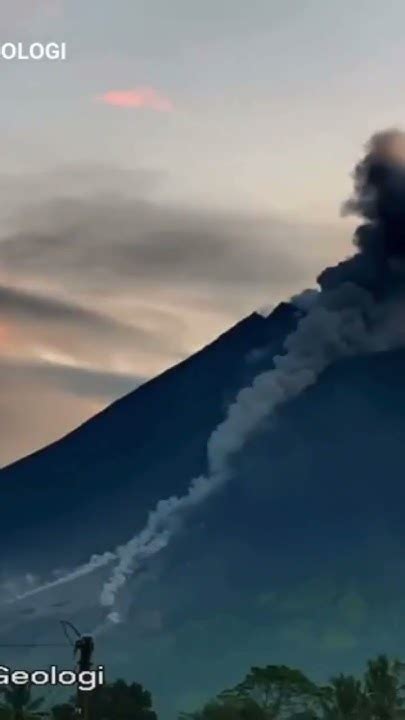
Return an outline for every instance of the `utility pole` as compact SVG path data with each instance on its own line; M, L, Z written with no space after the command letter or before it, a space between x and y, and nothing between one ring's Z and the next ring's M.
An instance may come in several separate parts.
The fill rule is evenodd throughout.
M74 645L74 652L75 656L78 655L78 659L76 669L78 673L91 670L93 664L92 660L94 649L94 641L91 635L81 635ZM83 720L90 720L89 693L91 691L83 691L78 688L77 691L77 712Z

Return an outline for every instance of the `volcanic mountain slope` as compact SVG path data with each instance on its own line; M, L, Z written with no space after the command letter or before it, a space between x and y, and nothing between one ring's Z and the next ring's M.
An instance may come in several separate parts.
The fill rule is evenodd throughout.
M238 389L249 381L263 364L268 364L274 354L281 351L284 338L295 326L299 311L290 304L282 304L267 318L255 313L243 320L207 347L115 403L60 441L0 471L0 498L4 511L0 528L0 534L16 543L27 532L44 530L46 534L52 525L74 525L112 502L122 506L123 495L129 492L133 503L128 519L130 532L145 519L145 515L160 498L184 491L190 478L205 470L206 444L211 431L221 420L227 406L234 398ZM109 540L104 526L100 537L101 551ZM115 528L111 541L117 543Z
M165 718L238 680L252 663L287 662L323 677L342 669L356 669L371 653L383 651L401 654L405 639L402 620L402 599L405 588L405 532L403 518L405 487L402 476L405 429L405 353L394 351L342 360L324 372L317 382L262 425L235 460L231 482L194 512L173 543L130 583L125 596L126 621L98 638L98 651L112 674L142 680L152 691ZM69 567L130 538L142 526L158 498L184 492L191 477L205 470L206 440L240 387L245 385L259 370L269 368L285 337L297 324L297 309L283 304L267 320L255 313L199 353L118 402L60 442L0 472L2 545L6 568L46 573L55 567ZM73 583L62 590L63 608L54 610L79 623L96 623L99 586ZM21 616L21 626L2 631L5 641L52 637L54 621L44 615L39 619ZM40 657L31 655L26 664L40 664Z
M31 642L48 637L60 614L96 634L98 661L106 661L109 675L136 678L151 690L165 719L239 680L251 664L284 663L298 666L322 680L334 672L358 670L368 656L384 652L404 657L403 597L405 593L405 546L403 461L405 432L405 340L403 330L405 296L405 134L391 131L374 135L355 171L355 189L349 207L366 221L357 229L355 255L319 275L319 290L299 312L293 304L282 305L268 318L252 315L202 351L120 401L63 440L0 472L2 571L5 583L0 583L0 635L5 642ZM49 656L25 655L26 666L49 662ZM3 662L17 664L12 649Z

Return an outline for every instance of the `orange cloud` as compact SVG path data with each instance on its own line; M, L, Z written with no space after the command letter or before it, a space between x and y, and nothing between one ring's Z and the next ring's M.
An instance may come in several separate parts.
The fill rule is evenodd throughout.
M162 112L169 112L173 110L173 104L168 98L160 94L154 89L150 87L140 87L135 89L125 90L111 90L96 98L104 103L112 106L128 108L147 108Z

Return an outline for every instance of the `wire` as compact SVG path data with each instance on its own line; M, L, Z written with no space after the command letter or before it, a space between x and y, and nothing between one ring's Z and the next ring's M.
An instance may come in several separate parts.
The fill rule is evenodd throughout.
M66 647L66 643L14 643L4 644L0 644L0 648L34 648L57 647ZM61 620L60 622L65 636L70 646L74 647L74 643L71 638L69 634L68 629L72 630L79 639L81 635L77 628L70 622L65 620Z
M0 644L0 648L41 648L52 647L67 648L66 643L37 643L15 644L9 643L11 644ZM59 687L48 688L48 692L43 696L43 700L48 709L32 713L34 717L50 717L51 713L50 700L54 698L59 691ZM80 638L82 637L78 629L70 622L65 620L61 620L60 624L67 641L70 646L75 647L75 644L69 634L69 630L73 631L76 637Z
M74 630L73 631L78 638L82 637L80 633L77 629L71 622L63 620L61 620L60 623L62 627L65 636L69 644L73 647L74 647L74 643L72 641L71 637L69 636L68 629Z
M66 643L8 643L4 644L0 644L0 648L6 647L15 648L22 647L20 648L37 647L66 647Z

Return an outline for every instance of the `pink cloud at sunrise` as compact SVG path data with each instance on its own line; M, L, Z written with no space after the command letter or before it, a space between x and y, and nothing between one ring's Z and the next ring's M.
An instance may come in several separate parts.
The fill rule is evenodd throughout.
M150 87L140 87L128 90L112 90L105 93L97 98L100 102L113 106L125 108L146 108L161 112L169 112L173 110L173 103L166 97L157 92L156 90Z

